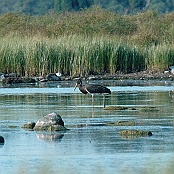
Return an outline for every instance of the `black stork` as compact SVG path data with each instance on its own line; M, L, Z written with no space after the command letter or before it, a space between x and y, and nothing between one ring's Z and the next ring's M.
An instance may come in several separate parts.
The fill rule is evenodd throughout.
M75 87L79 87L79 90L84 94L88 94L88 93L92 95L92 104L94 104L94 94L98 93L103 95L103 106L105 109L105 94L111 94L110 88L109 90L107 87L100 85L94 84L90 84L82 86L82 82L81 79L78 79L75 86L74 90L77 88Z

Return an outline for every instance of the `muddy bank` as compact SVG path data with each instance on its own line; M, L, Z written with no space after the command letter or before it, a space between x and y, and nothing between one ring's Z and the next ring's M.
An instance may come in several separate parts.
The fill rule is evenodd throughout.
M143 71L141 72L125 74L121 73L113 74L112 75L107 73L103 74L97 74L80 77L81 76L73 76L73 77L65 75L61 75L60 77L55 78L56 76L56 74L51 74L53 78L46 78L51 76L48 75L47 77L18 77L20 76L15 77L11 77L7 76L0 80L3 84L7 84L22 83L33 83L40 82L57 81L61 81L78 80L76 79L81 78L84 80L164 80L173 81L174 79L174 74L167 72L162 73L160 72L151 72Z
M101 80L99 79L106 80L119 80L123 79L122 80L126 79L135 80L153 80L157 79L162 80L169 80L173 81L174 79L174 74L173 74L169 72L164 73L158 72L149 72L143 71L141 72L125 74L121 73L110 75L111 74L95 75L91 75L83 78L90 80Z

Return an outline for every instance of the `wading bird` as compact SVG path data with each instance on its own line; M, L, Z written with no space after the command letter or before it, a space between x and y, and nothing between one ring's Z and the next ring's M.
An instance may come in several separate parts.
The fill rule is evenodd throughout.
M80 91L84 94L88 94L88 93L92 95L92 104L94 104L94 94L98 93L103 95L103 106L105 109L105 94L111 94L110 88L109 90L107 87L106 87L99 85L95 84L91 84L82 86L82 82L81 79L78 79L75 86L74 91L76 88L77 87L78 87Z

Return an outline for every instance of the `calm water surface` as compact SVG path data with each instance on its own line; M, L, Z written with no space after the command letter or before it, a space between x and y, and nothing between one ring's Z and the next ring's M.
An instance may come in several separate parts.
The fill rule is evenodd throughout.
M127 173L131 174L138 173L173 173L174 169L173 165L174 161L174 92L172 97L172 90L174 90L174 82L166 81L93 81L90 83L97 83L105 85L111 89L112 93L106 97L106 106L122 106L133 107L137 110L107 111L102 109L102 96L98 95L95 96L95 106L92 110L91 96L81 94L78 89L74 91L75 82L71 82L63 82L31 84L20 86L3 86L1 83L0 90L0 135L5 138L5 144L0 146L0 174L23 173L61 173L65 174L102 173ZM66 127L70 129L68 132L41 132L27 131L20 128L23 124L30 121L35 121L52 112L56 112L61 115ZM119 132L127 129L148 130L152 132L153 136L149 137L129 138L120 136ZM136 123L136 126L103 126L108 122L117 122L120 121L132 121ZM142 110L142 107L151 107L153 106L155 110Z

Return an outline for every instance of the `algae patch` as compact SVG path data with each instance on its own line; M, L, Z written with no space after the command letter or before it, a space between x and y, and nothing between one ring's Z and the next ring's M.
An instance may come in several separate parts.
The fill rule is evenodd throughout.
M145 137L152 136L153 135L151 131L136 130L124 130L119 133L119 134L122 138L127 139L134 139L140 137Z
M144 107L140 107L140 111L145 112L155 112L160 110L156 108L158 107L152 106L142 106Z
M105 110L136 110L136 108L124 106L109 106L105 108L103 109Z
M134 126L137 124L135 122L129 121L120 121L116 122L109 122L105 124L108 126Z

